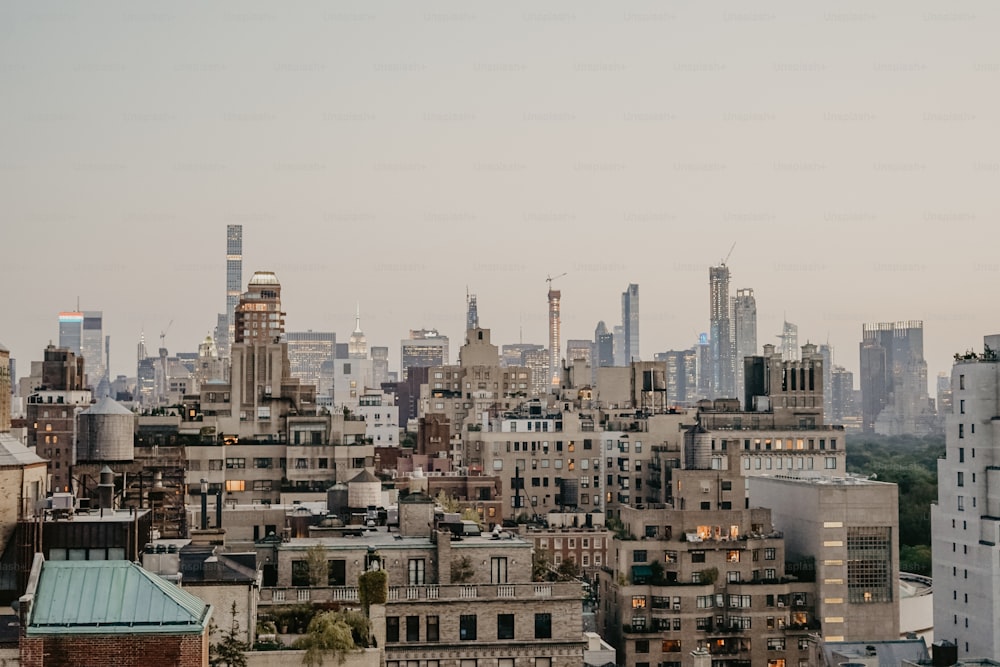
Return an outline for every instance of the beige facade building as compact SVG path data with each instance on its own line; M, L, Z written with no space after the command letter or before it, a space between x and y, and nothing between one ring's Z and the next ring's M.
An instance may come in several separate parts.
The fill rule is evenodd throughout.
M809 633L817 629L815 584L786 571L785 536L773 525L770 509L743 509L745 494L737 474L705 470L675 470L676 505L696 508L681 510L665 505L621 508L621 526L608 551L608 565L601 571L598 620L606 639L618 648L618 664L631 666L650 665L692 667L697 664L691 651L706 649L711 657L706 664L717 665L783 667L808 665ZM699 509L703 497L718 498L736 509Z
M509 534L495 538L489 535L453 539L450 532L434 529L434 500L420 492L400 500L399 532L370 531L359 537L334 536L333 531L314 531L311 538L291 540L274 546L278 565L278 586L262 588L261 611L269 605L292 601L357 603L357 578L373 566L388 572L388 599L384 607L384 626L375 632L385 653L385 664L400 667L412 664L439 667L462 667L466 664L523 666L578 667L584 663L584 652L589 647L582 630L582 585L578 582L557 583L532 581L532 544ZM325 550L328 564L326 580L316 585L310 579L308 563L309 549L318 546Z
M896 485L853 477L829 478L791 477L787 476L755 476L749 479L749 492L755 504L770 508L775 527L784 532L788 552L792 560L814 559L816 582L822 594L816 599L816 613L824 639L831 642L874 641L899 639L898 493Z

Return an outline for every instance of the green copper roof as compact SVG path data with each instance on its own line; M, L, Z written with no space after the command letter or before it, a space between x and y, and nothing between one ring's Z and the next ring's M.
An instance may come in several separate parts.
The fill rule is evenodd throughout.
M56 634L159 634L202 633L207 627L212 607L186 591L128 561L45 561L34 598L27 630L27 635Z

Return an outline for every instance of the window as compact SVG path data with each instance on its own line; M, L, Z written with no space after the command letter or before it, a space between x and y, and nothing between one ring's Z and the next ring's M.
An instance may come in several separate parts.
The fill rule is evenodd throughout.
M497 619L497 639L514 639L515 635L514 624L514 614L498 614Z
M307 560L292 560L292 586L301 587L310 586L309 568Z
M847 570L848 602L853 603L888 602L893 601L894 574L891 570L891 528L882 526L848 527L847 532Z
M507 570L507 557L491 557L491 583L498 584L506 584L508 579Z
M768 638L767 641L767 650L771 651L774 650L785 650L785 638Z
M409 559L408 576L408 584L411 586L419 586L424 585L425 575L425 559Z
M649 640L636 640L635 645L635 653L649 653Z
M705 563L706 559L705 552L703 551L691 551L691 563Z
M633 563L646 563L648 559L646 550L637 550L633 552L633 557L632 559Z
M426 619L426 641L431 642L435 642L439 641L439 623L438 616L428 616Z
M254 458L254 467L260 469L270 469L272 466L272 458Z
M646 596L642 595L638 595L636 596L632 596L632 609L639 609L646 608L647 604Z
M406 642L419 642L419 630L420 620L419 616L406 616Z
M776 548L764 548L764 560L775 560L776 556Z
M245 480L226 480L226 492L241 492L245 491Z
M552 637L551 622L551 613L535 613L535 622L534 637L537 639L547 639Z
M737 563L740 562L740 554L739 550L727 550L727 562Z
M253 491L272 491L272 480L254 480L252 485Z
M399 642L399 628L400 630L399 621L399 617L394 616L390 617L386 617L386 642Z
M661 651L664 653L677 653L681 652L681 641L674 639L662 640Z
M460 618L459 639L464 641L477 639L477 616L473 614L474 615L461 615Z
M346 560L341 559L327 561L328 580L327 585L332 586L346 586Z
M959 487L963 487L964 485L964 473L960 471L958 472L957 473L957 486Z

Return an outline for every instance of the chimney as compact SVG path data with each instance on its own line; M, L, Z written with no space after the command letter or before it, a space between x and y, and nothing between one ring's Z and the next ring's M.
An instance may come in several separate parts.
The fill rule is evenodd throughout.
M106 464L101 470L99 474L99 484L97 488L98 501L98 505L101 510L107 509L114 510L114 472Z

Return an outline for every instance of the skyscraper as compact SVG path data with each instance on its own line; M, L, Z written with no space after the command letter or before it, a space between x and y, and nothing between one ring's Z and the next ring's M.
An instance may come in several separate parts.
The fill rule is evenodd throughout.
M401 341L400 350L401 354L400 369L404 380L408 375L408 369L414 367L430 367L450 364L449 340L447 336L443 336L435 329L420 329L418 330L410 330L408 338Z
M103 333L103 311L83 311L80 353L84 358L87 371L87 381L91 386L96 388L102 380L107 379L107 366L105 358L105 341Z
M604 321L599 321L595 329L595 360L594 367L609 367L614 366L614 346L613 335L607 328Z
M368 359L368 346L366 337L360 326L360 307L358 304L356 314L356 327L349 338L348 345L348 357L354 359Z
M228 336L225 340L221 339L217 340L217 345L221 356L229 357L231 346L236 341L236 324L235 313L242 294L242 224L227 225L226 269L227 290L226 296L228 330Z
M819 352L823 357L823 363L824 413L827 415L832 415L833 405L832 374L834 367L834 352L833 348L829 343L819 345Z
M332 332L316 332L311 330L304 332L288 332L286 336L291 376L300 379L303 384L310 384L317 387L317 396L332 397L333 388L332 381L332 367L335 357L336 334ZM331 371L327 375L327 382L323 381L324 366Z
M242 295L235 310L235 343L262 344L277 343L284 339L284 321L285 313L281 311L280 299L281 287L275 273L267 271L256 271L249 283L247 292Z
M639 346L639 285L630 283L627 288L622 294L622 323L624 338L624 358L625 364L641 360Z
M783 325L782 333L777 336L780 341L780 351L784 359L790 361L798 360L799 356L798 333L798 327L794 324L784 320Z
M65 311L59 313L58 319L59 325L59 341L58 346L72 351L75 356L82 356L82 350L84 313L77 311Z
M710 330L709 334L710 358L712 368L711 383L711 394L713 398L735 396L735 369L731 327L729 290L730 272L727 265L723 263L718 266L710 267Z
M757 355L757 309L753 289L748 288L744 289L738 289L732 305L734 325L735 370L735 382L736 396L742 399L744 395L744 361L745 357ZM748 409L745 405L743 409Z
M0 343L0 433L9 431L11 427L11 388L13 381L10 372L10 363L9 350Z
M549 359L548 376L550 380L549 384L554 386L559 384L559 368L561 361L560 339L561 317L560 311L561 291L551 289L551 279L548 294L549 341Z
M934 588L933 612L935 640L948 639L956 644L959 658L1000 656L1000 540L998 536L997 501L995 493L996 463L1000 454L1000 436L994 426L1000 394L1000 375L996 353L988 353L956 359L951 372L952 410L946 417L946 457L938 460L938 502L930 506ZM985 344L993 350L1000 346L1000 336L985 336ZM904 326L903 330L913 333L915 329Z
M479 328L479 323L477 303L477 296L474 294L469 294L467 291L467 308L466 331Z
M923 355L923 321L904 321L906 322L863 324L863 338L860 344L860 385L862 393L862 426L864 431L888 435L911 434L925 434L933 428L933 416L930 412L927 388L927 367Z

